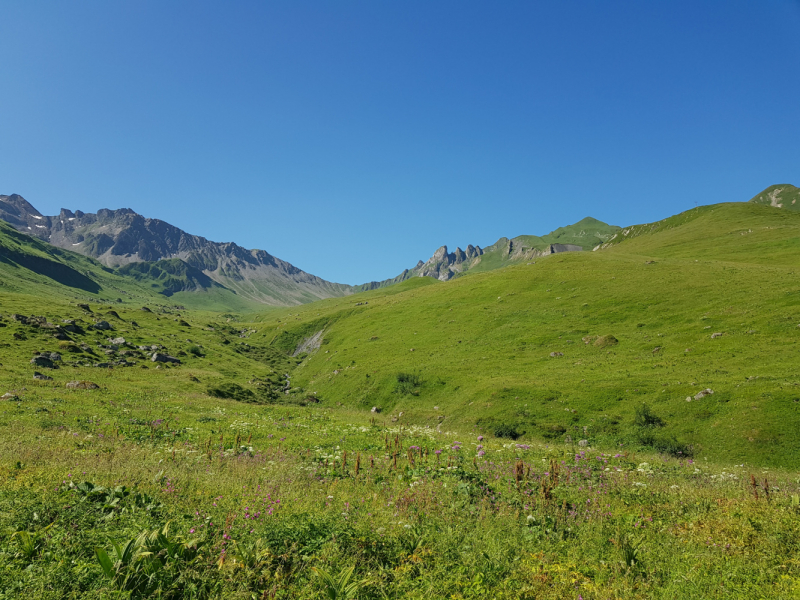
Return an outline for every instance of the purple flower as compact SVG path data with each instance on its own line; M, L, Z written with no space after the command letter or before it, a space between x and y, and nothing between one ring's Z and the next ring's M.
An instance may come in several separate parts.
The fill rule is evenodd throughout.
M479 442L483 441L484 437L481 435L480 434L477 438L477 439Z

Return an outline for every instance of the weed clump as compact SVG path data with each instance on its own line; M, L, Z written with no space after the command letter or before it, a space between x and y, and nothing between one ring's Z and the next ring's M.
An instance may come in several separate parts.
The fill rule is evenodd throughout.
M410 395L419 396L419 388L422 383L421 379L417 374L403 373L402 372L397 374L395 391L402 395Z
M515 426L505 423L496 426L494 433L495 437L500 438L506 438L514 440L518 439L523 433L516 430Z
M665 424L663 420L659 416L655 415L646 403L642 403L635 408L634 424L640 428L651 428L663 427Z

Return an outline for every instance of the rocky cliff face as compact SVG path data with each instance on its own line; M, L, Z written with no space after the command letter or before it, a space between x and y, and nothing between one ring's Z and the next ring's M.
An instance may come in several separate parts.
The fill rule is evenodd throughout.
M118 267L132 263L177 259L202 272L212 280L251 300L272 305L293 305L318 299L345 295L353 292L352 286L329 282L306 272L262 250L249 250L232 243L218 243L188 233L161 220L146 218L130 209L101 209L96 214L64 209L56 216L44 216L21 196L14 194L9 196L0 196L0 217L19 230L46 241L55 246L74 251L97 259L109 267Z
M427 262L415 266L417 276L424 276L433 277L442 281L446 281L453 278L456 275L465 271L473 264L475 259L483 254L482 248L468 245L466 251L457 248L454 253L448 253L447 246L441 246Z

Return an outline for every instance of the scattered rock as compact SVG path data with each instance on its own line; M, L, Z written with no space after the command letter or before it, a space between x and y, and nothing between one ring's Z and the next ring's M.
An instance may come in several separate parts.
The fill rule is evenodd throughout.
M101 320L94 324L92 328L99 330L111 330L112 326L107 321L103 320Z
M381 408L376 406L373 406L371 410L372 413L376 413L376 414L381 412Z
M152 362L166 363L181 364L181 361L179 359L166 354L156 352L151 357Z
M93 312L88 304L79 304L76 306L81 309L88 312Z
M551 352L550 355L550 357L561 357L565 355L561 352Z
M699 400L709 395L715 394L714 393L714 391L708 388L705 389L697 393L694 397L695 400Z
M148 307L144 306L140 308L142 309L141 310L145 312L151 313L152 312Z
M42 374L38 372L34 372L33 377L34 380L51 381L53 380L53 378Z
M686 399L686 402L691 402L692 400L692 399L689 395Z
M653 354L660 352L662 348L657 346L652 351Z
M566 435L564 441L567 444L572 444L573 442L573 441L570 435Z
M108 339L109 343L120 346L126 344L126 341L124 337L119 337L115 338L110 338Z
M716 332L711 335L711 339L715 339L716 338L721 337L725 334L722 332Z
M414 352L415 350L416 349L412 348L411 347L410 352Z
M81 381L72 381L67 383L66 387L70 389L99 389L99 386L92 382L83 380Z
M2 396L0 396L0 400L13 401L20 401L20 397L16 395L11 392L7 392Z
M616 345L620 342L612 335L609 334L598 337L596 341L594 342L594 346L600 348L604 348Z
M121 320L121 318L116 311L112 310L106 313L106 315L114 317Z
M655 264L655 261L651 260L647 261L645 261L645 264Z
M588 447L589 445L589 444L588 440L584 439L578 441L578 446L581 447Z

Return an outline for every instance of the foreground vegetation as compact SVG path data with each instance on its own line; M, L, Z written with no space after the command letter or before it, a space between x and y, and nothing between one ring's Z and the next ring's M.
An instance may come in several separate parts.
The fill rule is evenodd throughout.
M63 390L41 385L2 412L0 511L0 594L5 598L140 597L181 598L736 598L795 597L800 583L796 551L800 535L798 474L748 466L719 467L706 461L622 452L602 452L586 447L519 443L506 438L442 431L316 408L260 406L198 396L180 397L133 391L121 397L101 390Z

